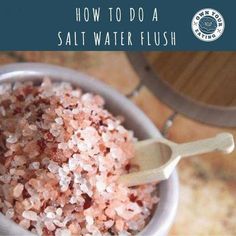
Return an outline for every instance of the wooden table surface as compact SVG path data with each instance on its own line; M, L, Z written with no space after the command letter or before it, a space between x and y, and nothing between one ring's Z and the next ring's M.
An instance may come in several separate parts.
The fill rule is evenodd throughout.
M212 154L186 159L181 162L178 169L180 178L180 199L178 211L174 224L169 234L175 236L230 236L236 235L236 157L235 153L228 156L218 155ZM129 62L124 52L2 52L0 55L0 64L5 64L15 62L45 62L60 65L82 71L95 77L109 84L122 93L127 94L137 85L139 79ZM173 125L169 131L168 138L177 142L191 141L200 138L208 137L222 131L230 131L236 136L235 129L228 130L199 123L184 116L178 114L175 119ZM142 88L140 92L133 100L153 121L161 130L166 120L174 111L161 102L145 88ZM171 58L178 61L178 55L176 59Z

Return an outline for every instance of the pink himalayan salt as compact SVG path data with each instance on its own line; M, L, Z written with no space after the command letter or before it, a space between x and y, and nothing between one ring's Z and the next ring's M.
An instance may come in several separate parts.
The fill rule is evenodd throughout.
M117 220L115 225L118 231L123 231L124 227L124 221L120 219Z
M153 194L157 186L151 184L132 188L128 188L117 183L118 176L130 170L129 159L134 156L134 141L133 132L127 130L122 126L120 117L115 117L104 108L104 101L101 96L88 93L82 94L81 89L74 89L67 83L52 84L47 78L40 87L33 86L31 82L17 83L12 91L10 85L3 87L9 92L0 94L0 129L4 132L0 132L0 137L6 144L2 149L4 158L0 159L0 210L8 217L13 219L23 227L39 235L51 236L88 235L133 235L142 230L149 219L154 205L159 201Z
M13 192L13 196L16 198L20 197L24 188L24 185L20 183L19 183L14 187Z
M37 213L33 211L24 211L22 214L22 216L26 219L33 221L37 221L38 219Z

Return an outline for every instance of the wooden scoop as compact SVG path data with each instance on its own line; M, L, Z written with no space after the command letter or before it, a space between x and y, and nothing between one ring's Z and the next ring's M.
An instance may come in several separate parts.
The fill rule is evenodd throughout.
M131 161L131 167L134 166L138 167L138 171L137 171L121 176L119 180L121 183L127 186L134 186L152 182L162 181L163 180L168 179L171 174L182 157L197 155L215 151L219 151L225 153L231 153L234 149L234 140L232 134L228 133L222 133L212 138L182 144L177 144L163 138L159 139L150 139L138 142L135 146L135 157Z

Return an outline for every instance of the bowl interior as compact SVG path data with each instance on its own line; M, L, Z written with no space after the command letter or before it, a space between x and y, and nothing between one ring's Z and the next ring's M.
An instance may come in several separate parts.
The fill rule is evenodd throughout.
M149 120L145 114L130 101L126 98L107 85L79 72L61 67L44 64L32 63L23 63L19 64L13 64L0 68L0 83L5 82L24 81L31 80L38 84L46 76L51 78L52 81L65 81L69 82L75 86L79 86L83 91L101 94L105 99L107 109L116 115L122 115L125 119L125 125L128 129L133 130L136 137L140 140L153 137L161 137L160 133L153 123ZM145 228L139 235L165 235L167 232L173 220L176 210L178 199L178 182L176 173L174 173L168 181L164 181L159 185L160 199L159 205L155 211L151 220ZM19 230L22 231L26 236L26 231L21 229L20 227L8 220L0 214L0 222L4 223L0 227L0 235L8 235L16 233L19 234ZM9 226L14 224L14 227Z

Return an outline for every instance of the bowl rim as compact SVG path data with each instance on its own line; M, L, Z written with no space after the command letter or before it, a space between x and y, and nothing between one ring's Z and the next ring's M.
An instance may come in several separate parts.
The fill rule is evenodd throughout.
M123 95L121 94L110 86L90 76L75 70L60 66L43 63L14 63L9 65L0 66L0 83L17 81L30 80L30 78L41 78L44 76L52 77L52 80L67 81L71 83L79 85L82 89L88 90L92 92L99 93L104 97L106 102L110 98L116 105L123 104L120 105L117 113L124 114L129 114L131 110L136 114L130 115L138 122L144 122L147 129L148 136L155 137L162 137L159 131L153 123L142 110L139 109L136 105ZM149 222L145 227L137 236L143 236L166 235L172 224L177 210L179 194L179 184L177 172L175 170L168 180L164 181L159 185L160 199L158 206ZM34 235L20 227L15 223L7 219L0 212L0 220L3 224L8 225L4 232L9 229L9 225L15 224L18 233L22 232L25 235Z

